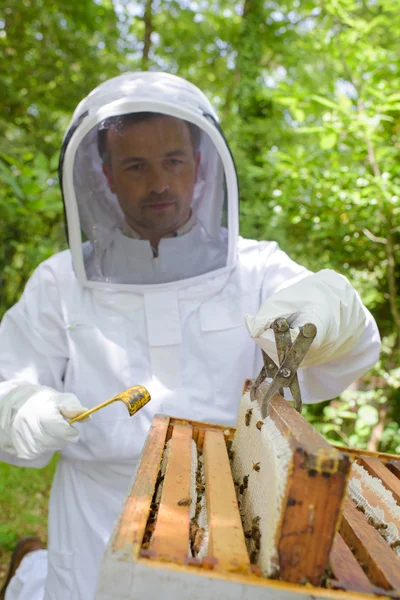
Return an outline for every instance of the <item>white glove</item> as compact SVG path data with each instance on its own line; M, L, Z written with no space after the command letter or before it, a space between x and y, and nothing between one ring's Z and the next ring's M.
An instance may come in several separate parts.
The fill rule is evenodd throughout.
M245 315L246 325L250 335L263 350L278 364L277 354L274 336L271 326L276 318L282 317L287 319L291 328L297 333L296 329L309 321L317 326L317 335L300 366L308 367L321 364L345 355L355 347L364 329L366 321L366 312L358 294L349 283L346 278L330 270L323 270L315 274L306 277L300 281L281 290L264 302L255 316Z
M86 411L74 394L58 392L50 388L32 385L20 385L0 400L0 446L2 450L23 459L32 459L44 454L59 450L69 443L79 441L79 431L74 427L68 424L67 418L69 419L79 415Z

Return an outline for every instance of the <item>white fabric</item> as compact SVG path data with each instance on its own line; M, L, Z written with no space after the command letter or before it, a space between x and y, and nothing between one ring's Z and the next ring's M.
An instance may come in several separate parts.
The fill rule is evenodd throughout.
M17 570L15 575L10 582L7 588L5 596L5 600L14 600L20 598L25 598L31 600L43 600L44 588L48 570L48 559L46 550L37 550L29 553L23 558Z
M22 459L33 459L39 456L59 450L69 443L77 442L79 438L79 431L73 426L68 424L67 420L79 415L86 411L74 394L57 392L53 389L42 386L28 385L20 385L6 395L1 404L0 419L0 433L1 447L6 451Z
M245 315L247 328L251 336L265 352L278 362L274 335L271 328L275 319L282 317L287 319L295 337L298 332L298 328L308 322L315 324L317 328L317 334L302 363L302 367L309 367L325 363L343 356L353 349L359 340L364 330L366 319L366 313L359 295L349 283L346 278L330 270L323 270L315 274L309 276L294 284L279 291L264 303L254 317Z
M89 256L86 261L87 274L89 279L113 283L149 285L173 282L210 272L223 267L226 261L227 241L223 229L218 239L211 239L202 226L198 224L185 234L174 238L164 238L160 240L158 254L155 258L150 241L125 236L117 229L112 239L108 240L108 245L96 253Z

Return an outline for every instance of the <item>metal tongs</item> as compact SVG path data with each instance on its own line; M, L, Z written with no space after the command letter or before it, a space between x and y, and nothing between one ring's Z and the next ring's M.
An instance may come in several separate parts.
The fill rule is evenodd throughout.
M252 401L256 400L257 391L260 385L268 378L272 380L260 403L261 415L264 420L268 415L268 406L271 399L279 390L283 396L283 388L287 387L290 389L294 402L294 407L300 413L302 409L302 399L297 374L297 370L313 341L317 332L316 326L312 323L307 323L303 326L299 328L299 332L293 343L288 322L285 318L278 318L273 323L272 328L274 333L279 363L278 367L263 349L262 353L264 365L255 381L253 383L250 392L250 396Z

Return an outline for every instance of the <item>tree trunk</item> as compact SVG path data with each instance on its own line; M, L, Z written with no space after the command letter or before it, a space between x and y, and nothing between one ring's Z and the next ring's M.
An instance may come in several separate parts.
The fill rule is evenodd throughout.
M152 4L153 0L146 0L144 16L143 18L145 27L144 34L144 44L142 58L142 70L144 71L148 70L149 62L149 55L151 47L151 35L153 31L152 10Z
M233 103L237 98L240 102L240 91L242 76L243 73L247 74L250 68L249 76L254 75L259 69L261 55L258 55L261 49L261 44L254 43L255 24L258 28L258 17L262 3L258 0L244 0L239 34L237 48L237 54L235 67L230 84L228 88L224 105L222 112L224 116L228 115L231 109Z

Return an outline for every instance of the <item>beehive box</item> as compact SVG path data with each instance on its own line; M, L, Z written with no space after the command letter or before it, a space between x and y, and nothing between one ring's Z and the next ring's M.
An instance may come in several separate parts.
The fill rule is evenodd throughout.
M400 560L398 556L400 481L400 462L393 456L342 451L331 446L278 394L271 400L268 420L260 421L256 405L244 394L237 429L161 416L154 417L136 476L103 559L96 600L198 599L245 600L308 598L366 598L371 594L400 598ZM350 466L355 457L357 465Z

